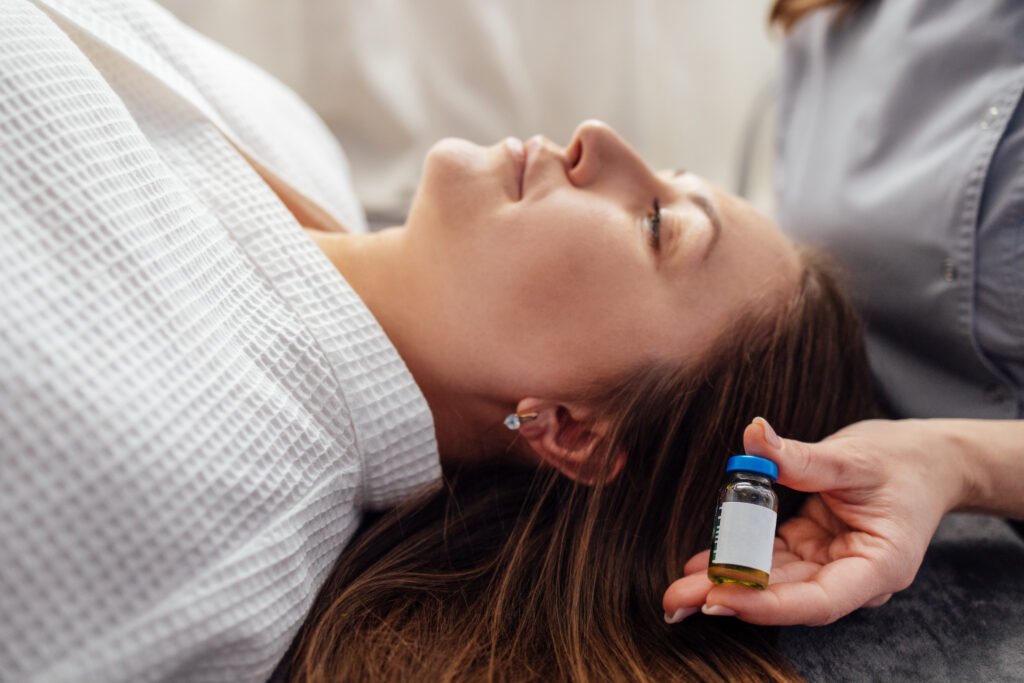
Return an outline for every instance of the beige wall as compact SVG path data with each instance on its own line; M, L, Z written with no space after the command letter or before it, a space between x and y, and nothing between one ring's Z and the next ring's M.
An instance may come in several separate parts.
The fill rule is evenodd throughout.
M370 214L402 213L412 193L425 150L440 137L454 135L490 144L507 135L527 136L540 132L563 144L581 119L593 117L611 122L655 167L688 167L729 188L734 188L743 127L758 92L764 93L775 74L778 40L765 26L768 0L604 0L286 0L163 0L163 4L195 27L274 73L306 99L338 134L352 162L357 189ZM767 165L770 131L763 132L754 200L770 211Z

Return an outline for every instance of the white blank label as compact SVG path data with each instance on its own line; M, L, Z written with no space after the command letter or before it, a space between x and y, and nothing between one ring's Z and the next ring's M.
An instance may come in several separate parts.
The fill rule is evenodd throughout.
M730 564L757 569L769 573L771 568L772 553L777 515L775 511L759 505L740 502L727 502L722 505L720 518L716 530L715 553L711 563Z

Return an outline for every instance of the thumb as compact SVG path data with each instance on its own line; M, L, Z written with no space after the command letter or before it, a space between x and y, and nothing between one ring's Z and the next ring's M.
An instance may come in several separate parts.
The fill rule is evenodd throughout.
M844 469L840 455L832 447L817 443L810 444L790 439L781 439L763 417L756 417L744 431L744 447L748 453L772 460L779 468L778 482L786 487L805 492L821 492L851 487L854 483L842 481Z

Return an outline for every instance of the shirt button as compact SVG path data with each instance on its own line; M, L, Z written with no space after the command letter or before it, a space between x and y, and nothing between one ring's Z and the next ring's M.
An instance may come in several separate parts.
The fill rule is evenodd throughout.
M988 129L995 123L999 115L999 107L992 106L987 109L979 125L983 130Z
M946 258L943 263L943 274L944 280L951 283L956 281L958 278L958 268L952 258Z
M991 384L985 390L985 399L993 403L1000 403L1004 401L1008 398L1009 394L1006 388L1000 384Z

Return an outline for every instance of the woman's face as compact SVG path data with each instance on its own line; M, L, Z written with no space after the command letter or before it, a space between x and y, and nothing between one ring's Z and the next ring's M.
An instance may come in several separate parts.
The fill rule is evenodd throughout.
M625 371L651 359L684 363L699 356L744 309L773 305L794 288L799 268L795 249L776 227L745 202L686 172L653 172L609 126L590 120L580 125L566 149L537 136L523 144L510 139L486 148L455 139L442 140L427 154L422 181L407 222L404 276L415 285L417 314L422 318L416 345L446 377L465 379L465 389L510 396L569 396L580 383Z

